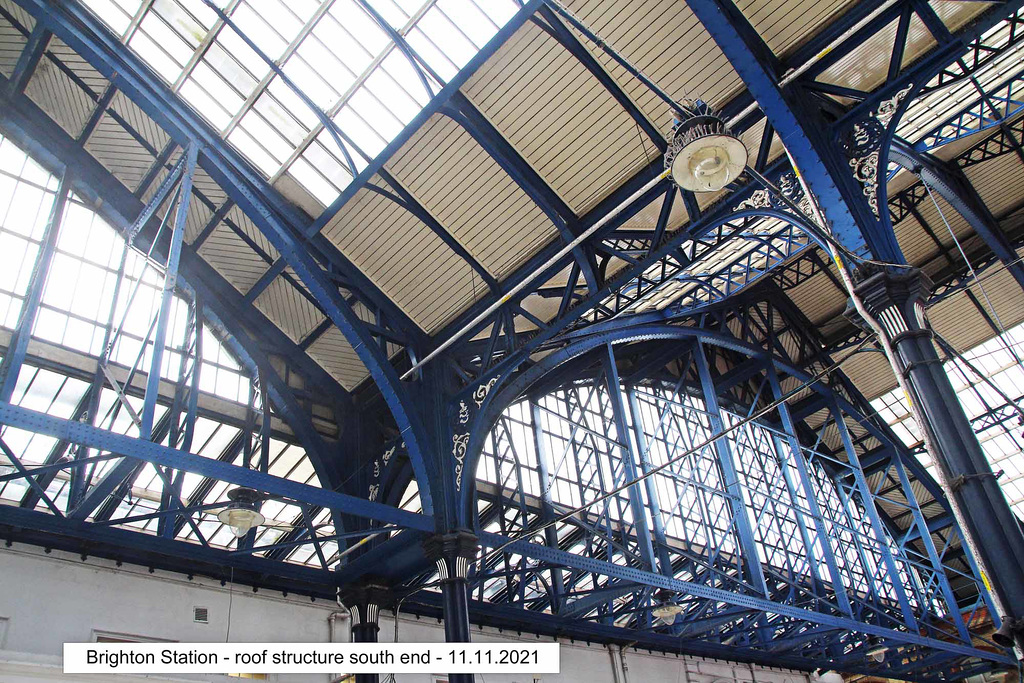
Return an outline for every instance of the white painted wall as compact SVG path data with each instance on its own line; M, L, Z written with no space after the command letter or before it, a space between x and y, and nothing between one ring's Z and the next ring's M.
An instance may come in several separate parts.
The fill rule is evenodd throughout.
M119 568L112 562L90 558L84 563L77 556L18 545L9 549L0 547L0 683L42 683L54 681L111 681L115 683L198 680L237 683L240 679L221 676L74 676L61 674L61 650L64 642L93 642L98 632L181 642L221 642L228 637L235 642L329 642L328 616L338 608L334 604L261 591L255 595L250 588L238 587L231 591L216 582L198 578L190 582L185 576L126 565ZM811 683L804 674L696 658L626 651L624 673L616 647L617 674L612 673L612 658L605 646L563 642L561 650L561 674L538 677L547 683ZM399 637L402 642L442 642L443 628L434 619L400 618ZM473 626L474 642L537 641L536 636L517 636ZM281 683L327 683L330 675L296 674L271 677ZM533 683L530 675L478 675L479 683ZM392 642L395 623L389 612L381 615L380 641ZM431 674L398 674L398 683L433 683ZM210 624L193 623L193 606L208 607ZM348 641L347 626L337 639Z

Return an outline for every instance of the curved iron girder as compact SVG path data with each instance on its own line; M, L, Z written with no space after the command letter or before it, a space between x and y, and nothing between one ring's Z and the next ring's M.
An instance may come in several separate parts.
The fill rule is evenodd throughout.
M440 113L441 109L451 96L461 88L475 73L536 11L543 4L544 0L528 0L517 12L496 34L430 101L412 120L353 180L331 204L304 231L306 236L317 235L337 214L385 165L416 133L434 114Z
M53 173L59 175L67 165L80 170L73 183L76 192L97 207L97 212L113 225L130 226L144 207L142 201L129 191L104 167L26 97L8 98L0 88L0 128L39 163ZM233 298L234 315L251 328L263 330L263 343L276 354L289 359L299 373L326 393L347 401L347 392L321 367L310 359L259 311L247 303L234 287L196 254L190 245L183 245L181 270L187 279L201 277L222 298ZM148 247L147 238L153 233L146 231L138 237L140 245Z
M776 358L763 349L725 333L699 328L650 323L631 327L613 329L581 338L549 354L505 383L499 390L488 393L483 399L471 422L470 439L466 452L465 469L474 471L482 446L483 439L498 416L528 390L530 386L560 365L606 343L615 345L656 339L683 341L694 340L715 345L754 358L760 358L772 363L777 371L803 382L811 380L811 374ZM860 414L859 409L846 398L837 394L820 380L810 386L814 392L835 403L847 414ZM864 420L863 425L875 438L884 443L892 443L892 438L870 420ZM466 506L471 504L473 494L463 489L461 503L464 511L471 516L472 510Z
M801 381L809 381L809 376L774 358L762 350L724 334L693 328L651 325L631 330L620 330L580 341L563 350L553 353L517 377L502 391L489 395L470 430L471 434L481 434L500 414L504 407L519 398L526 389L552 369L559 366L568 359L609 343L626 343L643 339L690 340L735 351L743 355L758 356L778 370ZM527 541L517 541L506 547L506 552L534 558L542 562L573 568L629 582L681 591L687 595L721 601L778 615L791 616L782 598L777 603L771 598L755 605L757 599L723 590L708 591L702 583L684 582L630 566L610 565L606 562ZM853 618L827 616L814 612L805 612L800 618L835 628L843 620L843 628L875 633L876 625L857 621ZM847 401L819 381L812 386L843 414L858 415L858 411ZM497 547L506 541L505 536L484 533L481 537L486 547ZM476 465L481 441L478 435L467 460L469 471ZM890 631L883 636L900 642L907 635ZM914 645L924 645L914 630L911 639ZM947 649L933 639L926 646ZM961 650L954 654L972 656L977 654ZM859 486L862 494L868 495L862 480ZM885 439L877 428L872 434L878 438ZM855 456L850 455L852 466L857 467ZM999 654L992 661L1003 661ZM875 524L876 531L883 528ZM472 494L466 496L472 502Z
M901 87L911 80L918 80L956 58L960 51L981 42L987 29L1006 19L1006 12L1021 4L1020 0L1015 0L1006 6L988 10L979 19L960 29L931 52L926 59L921 61L900 75L897 85ZM828 27L810 41L808 51L801 51L799 57L792 58L792 64L798 66L812 57L836 37L873 9L879 3L859 3L835 24ZM852 119L866 115L893 86L887 83L848 112ZM506 278L503 284L506 290L520 280L553 252L549 250L542 250L541 254ZM443 338L457 330L481 310L480 305L471 308L438 334L437 338ZM888 21L860 31L847 43L845 49L850 49L850 45L860 44L883 27ZM591 212L588 216L595 216L618 204L629 192L614 192L611 196L614 201ZM727 113L745 105L745 97L737 97L723 108ZM744 129L761 117L756 111L737 125L738 130ZM772 172L779 173L787 170L788 164L784 158L771 163ZM742 188L724 202L738 202L751 190ZM910 4L908 0L897 2L894 19ZM691 220L688 229L693 230L707 219L702 216L700 220ZM568 311L559 310L558 320ZM595 241L607 236L601 234L595 236ZM892 230L884 231L891 236Z
M838 575L835 570L830 574L834 576L835 578L837 574ZM540 423L536 420L535 419L535 424L539 424ZM932 560L934 563L935 559L933 556ZM853 461L853 457L851 455L851 461ZM542 483L542 488L544 485L542 481ZM677 352L681 352L678 350L677 348ZM549 545L551 545L550 542ZM948 595L947 598L948 600Z
M1024 110L1024 97L1021 92L1024 70L1012 75L1000 84L988 87L974 100L934 126L913 144L915 150L926 152L962 138L1002 125ZM993 111L993 102L1002 105L1002 109Z
M215 297L204 291L201 284L191 285L204 301L205 317L213 329L220 332L222 341L248 371L250 377L258 376L276 410L290 427L304 449L322 486L333 490L337 489L341 481L337 460L342 456L340 452L331 453L328 445L316 430L308 412L299 405L289 387L273 368L269 360L262 352L254 340L240 326L227 324L216 311L218 307ZM336 530L340 533L345 530L337 510L331 510ZM270 413L264 408L264 420L270 420ZM340 437L335 447L339 452L342 441Z
M262 375L268 383L268 388L282 417L289 425L306 451L322 485L332 490L338 482L337 472L331 469L332 458L328 455L326 446L313 427L306 413L299 408L290 390L275 373L267 360L244 331L241 325L223 323L213 312L208 312L205 319L214 324L223 342L251 373L256 372L257 362L253 359L254 355L260 359L259 366L264 368ZM104 480L103 490L113 491L135 478L141 468L127 458L114 468ZM109 501L104 503L104 495L86 496L75 513L76 517L85 518L97 507L103 505L97 519L107 519L116 506ZM199 290L201 297L207 304L224 309L217 294L200 284ZM163 427L153 434L166 434L169 424L169 412L165 416ZM192 287L188 274L181 272L181 279L188 287ZM84 186L92 189L88 179L83 179L77 188ZM248 344L240 343L237 339L247 340ZM139 245L145 249L145 242ZM196 279L198 285L202 279ZM121 224L126 227L131 224Z
M775 66L767 57L771 51L738 9L729 0L687 0L688 5L723 52L746 85L798 167L831 225L833 233L847 248L862 254L866 253L888 260L902 260L894 235L883 235L871 230L875 223L859 215L867 208L859 203L852 206L842 192L850 193L853 178L835 150L830 147L811 117L779 87Z
M733 210L728 202L714 212L706 214L693 231L681 230L651 253L648 259L623 269L599 290L568 310L562 318L549 322L547 327L534 334L511 353L481 372L481 385L488 384L487 378L503 378L497 382L499 387L506 377L542 345L552 341L567 329L584 331L589 326L609 319L618 314L626 306L602 307L602 302L609 296L621 297L622 288L636 280L636 290L625 303L631 303L672 276L713 252L747 229L747 221L769 217L806 227L805 232L817 242L817 232L804 218L779 209L767 208ZM653 264L664 260L662 278L649 273ZM469 386L457 398L466 398L476 387Z
M408 389L351 305L341 294L312 256L309 243L301 238L294 227L281 217L295 212L295 208L269 203L267 197L276 195L205 122L198 120L175 94L171 92L89 12L73 1L54 6L53 0L19 0L27 10L88 61L116 87L127 95L182 145L198 139L203 145L202 167L255 223L321 304L370 372L404 437L419 480L423 483L422 502L425 510L431 510L429 455L429 438Z
M917 175L925 185L941 197L963 217L975 232L988 246L999 260L1003 262L1020 286L1024 288L1024 265L1018 261L1016 252L980 196L958 165L954 163L945 163L928 153L919 151L902 139L895 139L890 149L890 156L892 160Z
M276 62L270 57L239 27L234 23L226 13L209 0L204 1L215 12L222 22L233 30L292 92L311 110L331 136L347 161L347 171L354 177L356 173L354 162L349 151L350 147L368 163L372 161L344 131L292 81ZM495 285L493 277L465 247L449 232L399 183L382 167L377 173L403 198L399 204L419 219L461 258L480 274L485 283L493 290ZM430 88L405 40L364 0L358 0L359 4L392 39L420 76L428 95L432 95Z
M299 352L292 342L250 305L187 245L183 245L181 278L188 286L199 290L205 303L218 309L218 320L224 342L251 372L256 366L253 355L258 356L274 400L282 416L302 443L324 488L332 489L339 480L326 446L310 424L308 416L298 406L290 390L274 372L261 350L253 342L242 346L233 340L248 337L244 330L244 323L263 331L264 341L291 346L293 361ZM33 125L33 131L20 126L15 132L18 142L31 142L30 152L47 151L52 157L38 160L52 171L60 172L63 164L74 166L79 172L75 177L75 190L83 196L99 198L99 210L113 225L126 228L134 224L133 214L137 216L144 210L144 205L43 113L22 97L6 106L2 126ZM137 474L137 468L128 462L109 483L115 488ZM334 385L339 396L348 401L348 394L328 376L327 380L318 376L317 381ZM141 249L147 249L150 232L143 231L136 239ZM323 369L308 360L297 365L298 372L314 367L324 376ZM23 110L30 115L20 121L16 119ZM41 140L27 138L34 132L41 134ZM93 505L101 504L101 499L94 499ZM240 318L243 323L230 322Z

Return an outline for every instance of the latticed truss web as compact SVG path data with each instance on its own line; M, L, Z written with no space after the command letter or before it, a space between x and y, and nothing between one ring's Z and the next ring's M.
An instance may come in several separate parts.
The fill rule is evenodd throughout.
M1024 325L1019 325L961 354L970 366L956 359L947 361L945 368L995 472L1002 472L998 482L1017 516L1024 517L1024 428L1018 407L1024 404L1024 364ZM910 412L901 390L895 389L872 401L872 405L909 447L918 448L922 446L920 431ZM937 476L936 465L922 448L917 455L932 475ZM989 382L999 388L998 392Z
M698 394L660 383L621 387L628 433L620 435L604 381L580 381L541 397L518 402L505 411L486 440L478 471L481 530L511 535L527 533L542 521L594 500L625 482L623 458L632 458L638 472L668 464L641 486L624 490L536 537L534 541L629 566L646 567L693 583L748 595L769 594L776 602L835 614L854 613L862 620L901 630L910 617L923 632L939 637L957 636L958 628L952 615L962 610L938 576L943 573L921 550L878 523L872 512L883 496L860 482L860 468L818 442L814 448L803 446L792 436L760 422L743 422L747 415L724 409L720 417L729 436L706 444L716 432L716 419ZM680 596L683 614L671 625L650 618L651 592L582 572L546 570L517 555L504 555L478 568L474 591L478 598L634 628L649 628L731 644L758 645L750 614L694 596ZM776 639L792 636L791 626L779 618L771 631ZM652 530L656 557L644 553L644 529ZM638 496L643 514L642 526L632 514L630 495ZM820 427L822 433L836 428L834 415ZM752 543L744 540L744 521L749 527Z
M149 367L152 354L152 327L157 313L162 282L161 266L133 248L127 248L123 274L119 264L126 247L124 238L78 199L72 196L59 230L52 270L60 276L48 278L31 336L44 352L38 361L31 358L23 365L12 398L14 404L66 419L80 420L87 411L90 383L77 370L84 368L91 375L103 350L104 331L111 320L121 329L109 354L113 368ZM43 231L55 199L59 182L8 140L0 136L0 327L6 336L17 324ZM91 518L155 534L164 483L152 463L141 466L130 488L113 495ZM200 391L223 402L227 413L244 411L252 392L250 378L207 326L203 326ZM236 420L219 419L211 412L197 417L191 451L204 457L226 459L240 451L244 427ZM0 437L25 466L41 466L71 452L70 446L51 437L4 426ZM319 485L303 449L287 440L271 437L268 473L315 486ZM180 297L175 297L163 359L162 378L174 382L184 350L188 303ZM195 527L179 523L176 538L223 548L235 545L231 531L217 520L216 509L200 512ZM261 510L270 522L260 530L254 545L272 545L303 518L297 506L271 500ZM116 391L104 387L99 398L97 422L120 434L138 437L138 428ZM32 493L25 478L3 478L17 472L9 460L0 454L0 504L26 505L46 511L45 503ZM182 479L181 498L203 506L225 501L229 486L187 472ZM66 509L70 477L65 470L50 480L45 493L61 509ZM289 549L287 560L305 564L321 564L310 545ZM156 406L155 431L167 441L167 397ZM89 481L99 481L118 460L98 460L88 471ZM311 522L324 537L334 534L328 511L320 511ZM68 368L45 360L55 358L44 349L53 347L75 361ZM321 546L327 560L337 556L337 543L326 540ZM143 397L129 393L122 398L139 414ZM115 303L115 282L123 281Z
M518 8L511 0L242 0L216 0L216 11L201 0L86 0L86 4L191 105L273 182L287 175L321 203L328 206L360 170L408 124L436 92L470 60ZM423 62L415 61L395 44L394 34L400 36ZM340 139L325 128L325 119L338 127ZM289 83L302 90L299 96Z

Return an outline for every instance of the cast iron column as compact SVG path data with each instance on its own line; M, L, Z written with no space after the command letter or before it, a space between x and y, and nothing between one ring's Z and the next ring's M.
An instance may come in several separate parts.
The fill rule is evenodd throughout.
M880 324L893 347L899 369L905 378L910 400L916 405L942 475L940 479L959 512L965 532L972 539L983 575L1004 611L1000 617L1016 626L1015 635L1018 646L1022 645L1021 619L1024 615L1024 537L1017 519L1007 502L978 440L944 369L933 342L933 333L925 317L925 304L930 294L931 282L919 269L885 269L870 275L858 284L855 290L867 310Z
M476 556L478 545L476 536L467 531L462 530L454 532L436 535L423 542L427 558L436 562L442 593L444 624L446 642L470 642L470 623L468 613L468 586L467 577L469 565ZM449 674L449 683L474 683L474 674Z
M367 584L353 589L349 592L348 599L350 603L351 621L351 635L353 643L374 643L378 642L380 606L388 599L388 591L386 587L373 584ZM380 673L356 673L355 678L356 683L379 683Z

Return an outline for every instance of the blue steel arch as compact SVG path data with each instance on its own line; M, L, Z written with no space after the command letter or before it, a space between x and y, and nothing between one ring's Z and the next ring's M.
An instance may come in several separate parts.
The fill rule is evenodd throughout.
M475 472L486 436L500 415L532 386L564 363L604 345L619 345L652 340L675 341L696 341L711 344L770 363L776 370L806 383L813 378L809 373L776 358L766 351L721 332L699 328L678 326L669 324L648 324L639 326L611 330L583 338L553 352L488 394L472 421L465 468L471 472ZM844 397L819 380L809 387L850 415L860 415L860 411ZM462 490L460 506L465 520L473 519L473 492L472 485ZM874 433L881 440L888 442L888 438L877 428ZM871 421L864 418L864 424L870 427Z
M489 385L488 403L496 390L501 388L512 372L518 368L543 344L553 339L567 328L571 329L585 311L581 310L574 316L570 307L570 314L532 337L513 353L481 372L477 378L480 386ZM799 228L818 246L827 251L830 249L828 241L821 233L821 229L807 218L784 209L769 207L738 208L729 212L723 212L708 220L702 227L701 234L708 234L721 227L750 218L774 218ZM634 279L635 273L650 265L647 261L636 266L625 268L596 293L590 295L587 301L601 297L616 289L620 290ZM453 400L452 413L459 400L469 398L478 386L473 384L461 392ZM657 252L665 251L666 247L662 245ZM486 320L477 327L486 327ZM582 304L576 308L584 309Z
M339 292L313 257L310 243L300 244L289 218L297 210L268 201L274 194L246 163L219 141L208 125L178 101L140 59L122 47L96 17L76 3L55 5L45 0L24 0L22 4L36 20L82 55L119 90L144 107L172 138L183 144L196 140L203 141L203 151L200 164L253 220L316 298L324 305L327 316L340 330L370 372L408 445L408 452L421 484L421 497L425 511L432 511L429 438L413 396L352 306Z
M568 346L554 352L512 379L500 390L489 395L489 401L486 407L482 405L471 430L473 435L467 460L467 471L473 472L479 463L483 446L483 440L489 432L491 427L507 407L516 401L538 382L567 363L595 349L644 341L660 340L671 343L676 342L695 342L699 345L719 347L745 356L763 361L767 380L773 387L773 394L781 395L778 377L782 375L804 382L811 382L814 377L773 356L769 352L724 333L704 329L651 324L629 329L612 330L579 340ZM921 551L923 559L914 564L917 571L930 572L931 579L926 578L929 574L922 574L922 580L930 586L941 586L942 598L934 597L923 602L919 588L911 588L917 580L907 574L904 578L908 586L905 590L901 581L893 580L891 589L881 587L871 587L872 601L889 600L889 609L896 613L887 618L906 619L907 628L914 632L920 623L921 627L934 628L936 619L929 611L932 600L942 599L949 606L957 605L956 600L942 571L943 561L934 548L917 536L927 546L925 551ZM849 434L842 438L847 455L850 459L849 472L841 476L860 482L855 485L845 484L850 489L838 494L847 506L855 490L860 497L861 511L865 516L861 521L872 529L874 536L881 544L878 559L869 561L863 548L857 550L860 554L859 566L870 567L872 562L879 562L879 570L890 578L904 575L901 572L909 571L903 547L907 540L900 542L899 551L895 547L890 551L885 550L887 543L894 543L900 533L884 524L880 510L876 510L876 494L869 489L861 472L861 464L858 457L853 452ZM849 418L862 423L871 435L883 442L883 448L886 446L896 452L894 470L898 473L905 491L909 484L902 463L902 454L894 443L888 442L888 438L881 429L869 423L849 400L838 394L819 379L809 385L812 391L823 398L836 427L842 434L847 427L839 426ZM642 592L645 585L656 586L660 585L648 574L646 579L638 581L639 585L623 585L616 589L610 586L599 590L592 598L587 598L571 609L570 614L582 610L580 614L588 612L608 600L608 590L617 591L616 595L641 591L633 600L646 600L650 595ZM800 448L793 439L798 439L789 421L788 412L780 409L781 422L791 434L789 448ZM524 571L521 565L510 570L506 567L506 572L511 571L514 577L517 572L523 572L518 587L521 601L522 582L530 571L543 571L542 567L528 568ZM959 617L955 617L949 622L959 630L959 639L969 643L970 638L964 625L958 622ZM756 547L756 542L749 528L746 533L746 557L756 557L756 552L750 553L750 549ZM476 501L469 485L462 493L470 503L475 505ZM835 660L851 666L856 658L855 654ZM848 568L838 572L834 567L830 567L829 574L833 577L844 575ZM717 399L715 405L709 403L706 409L713 414L718 413ZM800 636L809 639L820 637L820 630ZM737 539L744 539L744 533L737 522ZM718 455L723 467L730 456ZM918 511L915 524L923 525L923 519ZM910 668L899 671L901 678L910 674ZM835 594L841 608L843 602L838 596L845 595L842 590ZM502 600L508 600L507 594L515 585L510 583ZM865 619L865 615L860 612L863 607L857 607L854 613L859 614L861 619ZM917 505L912 495L908 493L911 508ZM857 594L857 604L863 604L864 596ZM785 645L778 642L775 651L781 652ZM940 608L938 614L949 614L948 608ZM581 526L584 530L579 532L585 536L587 526L585 522ZM606 375L605 380L613 387L611 376ZM709 386L705 383L703 391L708 396ZM517 547L513 546L506 552L515 553ZM972 580L980 586L976 573ZM702 384L711 379L708 375L706 379L702 378ZM489 494L488 501L492 500L496 494ZM919 622L915 615L920 615L924 620ZM713 432L720 431L722 427L712 428ZM725 477L736 479L736 473ZM831 661L835 655L824 655ZM630 609L650 609L635 606ZM651 572L656 571L651 561ZM534 430L538 423L534 417ZM745 482L747 474L743 473L742 477ZM471 515L473 510L467 510L466 514ZM527 527L524 531L529 532L532 527ZM496 565L495 572L501 575ZM903 617L898 617L901 608ZM598 409L599 413L608 408ZM885 599L883 592L890 597ZM715 392L713 384L710 391ZM748 584L741 581L740 586ZM617 434L622 428L616 428ZM851 593L850 600L855 598ZM734 480L733 487L738 484ZM636 538L640 539L639 531ZM658 562L664 568L664 563ZM826 419L825 426L830 420ZM483 519L480 526L484 526ZM752 572L751 576L758 576Z

